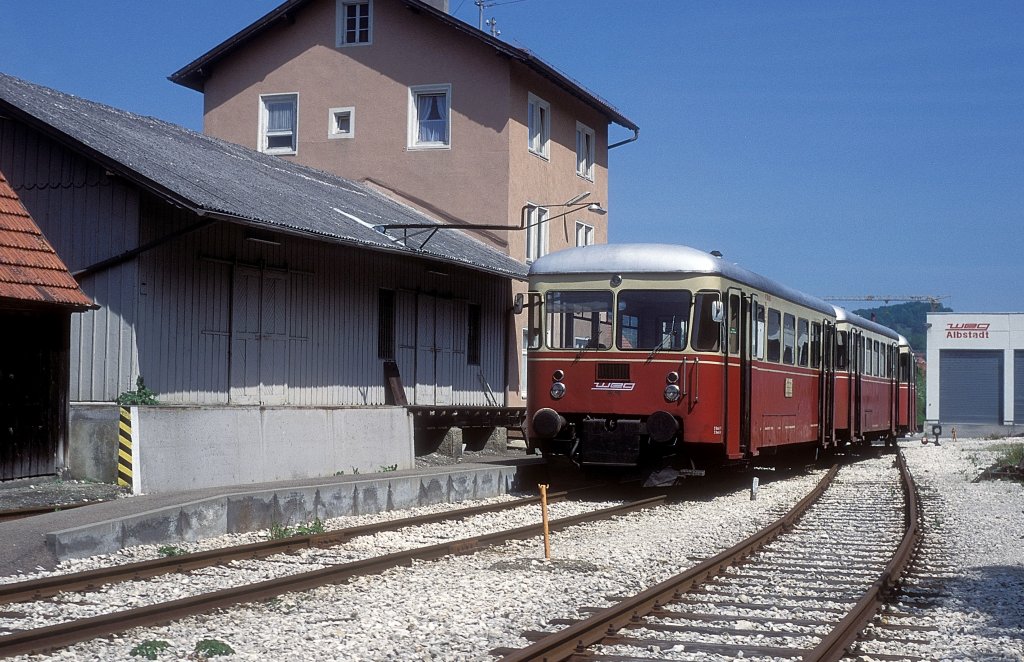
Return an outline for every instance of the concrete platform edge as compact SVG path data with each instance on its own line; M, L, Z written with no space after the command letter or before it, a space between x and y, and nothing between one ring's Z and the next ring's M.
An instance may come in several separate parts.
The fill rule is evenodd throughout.
M113 553L122 548L145 544L172 544L232 533L238 533L268 528L275 524L290 526L347 515L357 515L498 496L519 489L525 467L486 464L406 473L378 474L364 478L349 477L334 483L275 488L249 491L235 489L223 494L45 534L46 544L58 560Z

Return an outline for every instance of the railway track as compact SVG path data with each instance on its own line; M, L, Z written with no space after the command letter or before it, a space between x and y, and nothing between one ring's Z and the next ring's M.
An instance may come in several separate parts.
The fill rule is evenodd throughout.
M512 540L534 537L543 531L540 523L328 566L317 570L302 572L132 609L15 632L0 637L0 657L41 652L94 638L119 633L132 628L158 624L239 604L263 600L286 593L311 589L322 585L342 582L357 576L378 573L390 568L454 554L465 554ZM307 548L337 545L358 536L519 507L538 501L530 498L501 504L493 504L363 526L326 533L173 557L0 586L0 603L40 599L69 591L93 590L114 582L143 579L173 572L183 572L240 559L260 558ZM550 521L549 528L555 530L659 505L665 501L666 496L657 496ZM566 499L566 493L549 494L549 500Z
M841 473L835 466L806 498L774 523L726 551L615 606L593 610L593 616L581 621L554 620L550 623L567 626L558 632L524 632L534 643L524 649L495 649L505 662L533 660L590 660L707 659L707 655L735 658L797 658L807 660L839 660L853 648L861 632L872 622L886 597L891 594L912 557L920 537L918 500L914 483L900 453L889 477L864 479ZM891 642L913 644L922 636L910 624L887 633ZM876 653L872 660L918 660Z

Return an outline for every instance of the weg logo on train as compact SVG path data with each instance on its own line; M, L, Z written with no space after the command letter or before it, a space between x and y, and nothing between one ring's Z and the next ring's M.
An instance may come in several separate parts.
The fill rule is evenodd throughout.
M988 339L990 323L948 323L946 329L946 338L961 339Z
M591 390L600 391L632 391L635 387L635 382L594 382Z

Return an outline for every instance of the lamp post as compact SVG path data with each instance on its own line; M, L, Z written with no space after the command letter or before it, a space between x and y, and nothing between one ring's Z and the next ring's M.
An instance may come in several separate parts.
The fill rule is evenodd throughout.
M586 191L561 204L534 204L528 203L521 208L521 219L520 230L563 218L563 229L566 241L568 241L568 232L565 217L577 211L584 209L592 213L604 216L607 212L599 202L585 203L580 202L589 196L590 192ZM557 215L543 219L531 224L527 225L527 216L530 210L540 208L547 209L553 207L569 207L566 211Z

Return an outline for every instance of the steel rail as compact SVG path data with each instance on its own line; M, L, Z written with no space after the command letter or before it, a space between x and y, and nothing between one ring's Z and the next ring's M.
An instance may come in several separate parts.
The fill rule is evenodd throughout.
M543 531L540 523L517 528L332 566L326 568L143 607L0 636L0 657L41 652L98 637L123 632L132 628L159 624L220 608L267 599L285 593L312 589L323 585L339 583L355 576L377 573L393 567L411 564L413 560L432 560L448 555L467 554L483 548L513 540L534 537ZM665 501L666 496L658 496L551 521L548 528L557 530L589 521L609 518L621 514L658 505Z
M0 584L0 605L9 603L43 599L60 593L96 590L105 585L119 582L145 579L175 572L184 572L226 563L235 560L264 558L271 555L291 553L308 548L323 548L341 544L355 537L491 512L496 512L539 503L540 496L493 504L488 504L351 527L323 533L290 537L148 560L67 574L51 576L9 584ZM548 495L549 500L561 501L568 497L569 491L560 491Z
M549 635L525 648L507 652L502 658L503 662L545 661L550 662L564 660L575 654L583 654L586 648L619 631L635 619L646 615L758 550L794 524L822 495L838 472L840 466L834 465L809 494L799 501L791 510L774 522L736 545L684 572L619 603L596 613L588 619Z
M819 645L802 658L806 661L817 662L833 662L844 657L859 635L875 615L911 561L921 536L919 501L916 486L901 449L897 454L897 462L905 498L905 510L906 526L903 538L893 557L884 569L879 579L874 582L866 593L828 635L823 638Z

